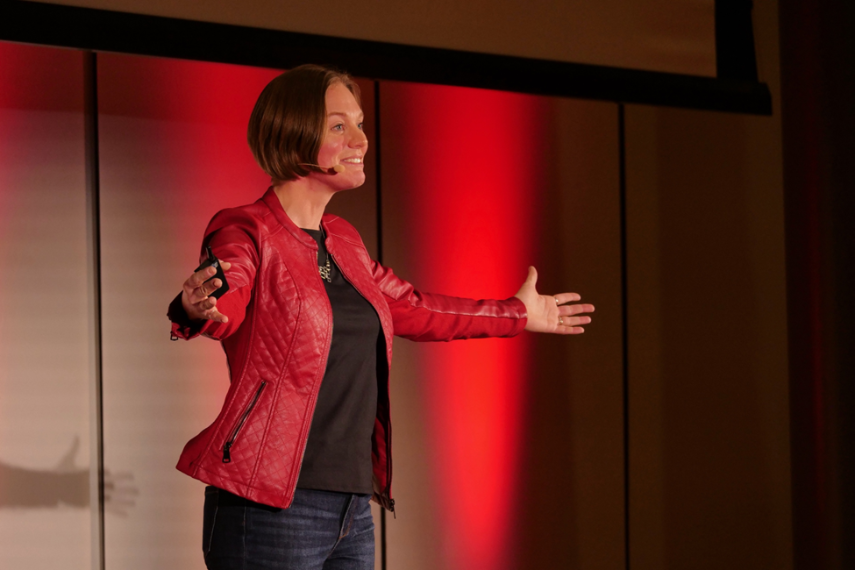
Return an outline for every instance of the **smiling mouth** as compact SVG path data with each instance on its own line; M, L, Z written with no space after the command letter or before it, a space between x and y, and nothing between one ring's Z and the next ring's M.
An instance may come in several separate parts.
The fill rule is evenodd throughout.
M359 165L363 164L363 159L360 157L353 157L349 158L343 159L341 161L342 163L351 164L359 164Z

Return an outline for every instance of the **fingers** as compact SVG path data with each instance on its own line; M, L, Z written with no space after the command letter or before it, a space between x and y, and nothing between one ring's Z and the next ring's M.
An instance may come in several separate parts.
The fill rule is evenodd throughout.
M201 300L206 298L213 293L222 286L222 282L219 278L211 280L205 283L197 289L199 295Z
M189 303L184 303L184 307L187 314L192 320L199 320L204 319L224 323L228 323L228 317L217 310L216 306L218 301L216 297L206 296L199 298L199 292L203 290L203 286L194 290L193 294L187 296L196 299ZM211 288L211 292L217 288L216 282L220 280L212 280L211 284L205 284L204 289Z
M184 285L185 289L189 288L188 293L194 289L201 287L205 282L216 274L216 268L209 266L193 273L187 280ZM224 271L228 271L231 267L231 263L223 261L219 262ZM208 290L207 294L209 294L221 286L222 284L219 279L213 281L219 283L216 288Z
M208 266L193 273L183 284L182 304L189 317L194 320L206 319L224 323L228 322L228 318L216 309L217 299L209 296L223 285L223 281L218 278L212 279L217 273L215 267ZM221 266L224 271L231 269L231 263L220 261Z
M577 327L583 325L590 324L592 320L590 316L580 316L576 317L562 317L561 319L560 326L572 328Z
M584 327L592 322L592 318L584 313L591 313L595 311L594 305L590 304L573 304L569 305L560 305L558 308L558 325L555 332L559 334L581 334L585 332Z
M558 307L558 314L563 317L570 316L582 313L591 313L595 311L594 305L590 304L573 304L571 305L562 305Z
M217 322L224 323L228 323L228 317L220 312L215 308L213 308L205 313L205 319L210 320Z
M184 289L191 304L195 304L205 299L223 285L222 280L218 278L210 279L217 271L212 267L208 267L194 273L184 284Z
M553 296L556 301L556 304L560 305L581 300L581 296L576 293L561 293Z
M193 273L183 284L183 293L190 305L194 305L208 296L205 292L200 290L206 280L213 276L216 272L213 267L208 267Z
M216 274L216 268L209 266L193 273L190 278L189 277L185 283L185 288L188 287L195 289L199 287L208 279Z
M200 318L214 321L224 323L228 322L228 317L218 311L216 307L217 301L216 297L209 297L198 303L195 308L199 309Z
M206 297L196 303L195 302L195 307L201 312L206 312L211 310L215 308L218 301L216 297Z
M204 283L198 287L188 292L188 297L190 304L195 305L208 299L210 295L222 286L222 281L219 279L212 279L211 281Z

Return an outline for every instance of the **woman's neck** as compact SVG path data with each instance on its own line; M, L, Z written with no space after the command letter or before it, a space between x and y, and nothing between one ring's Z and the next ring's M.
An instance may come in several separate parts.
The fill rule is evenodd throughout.
M307 177L274 185L274 191L287 215L298 227L307 229L320 230L320 222L325 210L326 206L332 197L334 192L324 185L314 183L312 179Z

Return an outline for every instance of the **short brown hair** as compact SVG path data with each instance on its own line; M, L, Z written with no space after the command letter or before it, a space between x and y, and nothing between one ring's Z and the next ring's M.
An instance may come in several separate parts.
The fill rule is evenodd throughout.
M326 125L325 97L328 87L339 82L349 89L359 104L360 94L358 86L347 73L323 66L307 64L295 68L276 77L264 88L257 101L250 117L247 135L249 145L256 160L261 167L275 182L292 180L309 174L315 168L300 166L300 163L316 164Z

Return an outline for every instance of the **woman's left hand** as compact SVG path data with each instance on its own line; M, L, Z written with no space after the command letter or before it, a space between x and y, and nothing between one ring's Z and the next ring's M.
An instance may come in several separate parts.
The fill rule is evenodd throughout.
M529 267L529 275L515 297L521 300L525 305L528 315L528 319L525 330L535 332L544 332L560 334L579 334L584 332L583 326L591 322L591 317L583 314L594 312L595 308L590 304L570 304L582 299L577 293L562 293L554 295L539 295L536 289L537 273L535 267Z

